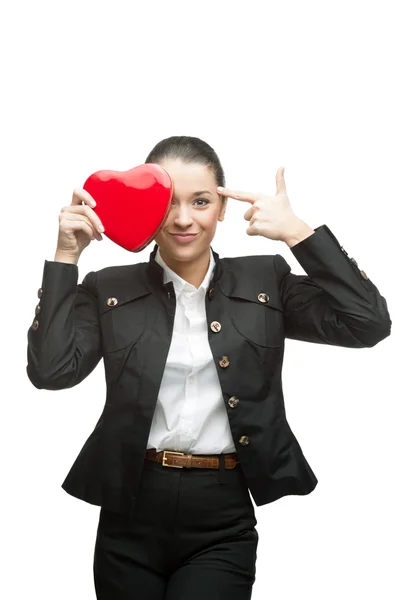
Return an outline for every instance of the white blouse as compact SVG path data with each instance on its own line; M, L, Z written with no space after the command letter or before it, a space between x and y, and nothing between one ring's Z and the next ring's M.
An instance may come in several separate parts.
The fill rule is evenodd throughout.
M215 364L208 341L208 327L205 308L205 295L216 263L210 248L210 264L204 280L198 289L175 273L162 259L158 248L155 259L164 268L164 283L173 281L176 297L176 311L172 339L161 384L147 444L147 448L156 448L156 450L169 450L195 454L215 454L235 452L235 448Z

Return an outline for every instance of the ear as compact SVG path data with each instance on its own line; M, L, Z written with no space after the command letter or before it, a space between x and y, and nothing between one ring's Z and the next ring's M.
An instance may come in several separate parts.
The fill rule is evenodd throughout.
M219 221L223 221L224 219L227 206L228 198L226 197L225 201L222 205L218 218Z

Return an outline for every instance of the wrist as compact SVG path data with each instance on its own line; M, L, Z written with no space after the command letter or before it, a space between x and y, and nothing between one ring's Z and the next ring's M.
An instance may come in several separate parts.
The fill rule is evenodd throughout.
M61 251L57 250L54 257L54 262L59 262L77 265L79 257L71 255Z
M292 229L284 235L283 241L291 248L305 239L314 233L315 233L315 230L302 220L298 220Z

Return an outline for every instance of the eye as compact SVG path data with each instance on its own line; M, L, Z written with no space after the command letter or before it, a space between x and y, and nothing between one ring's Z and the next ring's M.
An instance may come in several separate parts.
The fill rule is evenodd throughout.
M196 202L200 201L205 202L205 204L205 205L201 205L202 206L204 206L207 204L209 204L209 200L204 198L200 198L196 200Z
M202 202L206 203L199 206L205 206L211 202L208 199L204 198L199 198L194 201L195 202ZM175 205L176 203L175 199L172 200L172 205Z

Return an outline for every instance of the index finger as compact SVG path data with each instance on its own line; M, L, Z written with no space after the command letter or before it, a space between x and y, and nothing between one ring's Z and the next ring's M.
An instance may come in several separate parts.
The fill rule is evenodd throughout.
M217 187L217 192L224 196L230 197L241 201L248 202L252 204L257 200L255 194L243 191L236 191L220 186Z
M71 205L80 205L83 201L87 204L91 206L95 206L96 202L95 201L91 195L87 190L79 188L75 188L73 193Z

